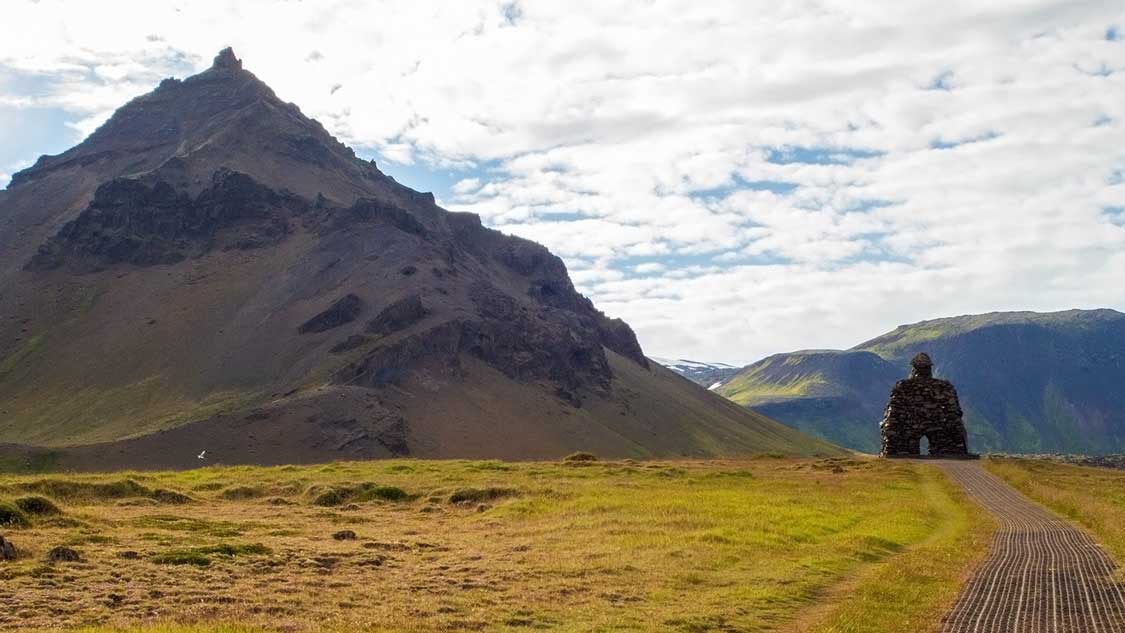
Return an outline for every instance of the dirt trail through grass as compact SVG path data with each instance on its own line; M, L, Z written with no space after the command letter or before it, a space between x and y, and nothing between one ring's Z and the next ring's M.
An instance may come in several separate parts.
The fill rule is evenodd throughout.
M974 462L946 462L940 466L997 518L998 526L989 555L965 587L940 629L945 633L1064 633L1068 632L1107 633L1125 631L1125 588L1113 582L1114 562L1087 534L1035 504Z

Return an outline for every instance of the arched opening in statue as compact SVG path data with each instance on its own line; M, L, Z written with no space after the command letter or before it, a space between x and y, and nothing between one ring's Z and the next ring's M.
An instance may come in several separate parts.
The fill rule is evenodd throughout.
M919 441L919 455L925 456L930 454L930 443L929 438L924 434Z

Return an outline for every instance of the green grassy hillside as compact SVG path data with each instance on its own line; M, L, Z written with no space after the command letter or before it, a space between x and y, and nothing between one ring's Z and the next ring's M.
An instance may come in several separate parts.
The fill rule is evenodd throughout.
M923 350L934 358L936 375L953 381L961 398L973 451L1106 453L1125 450L1125 363L1125 315L1111 310L997 313L932 320L904 326L845 351L798 352L773 356L746 368L720 388L717 392L791 426L858 450L872 451L878 447L878 423L893 382L907 375L909 358Z

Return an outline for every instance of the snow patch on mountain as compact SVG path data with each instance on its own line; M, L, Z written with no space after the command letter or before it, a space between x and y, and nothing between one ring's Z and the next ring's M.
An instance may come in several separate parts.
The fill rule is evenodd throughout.
M724 363L695 361L686 359L673 359L658 357L649 357L653 361L664 366L692 381L711 390L719 388L731 377L740 371L740 367Z

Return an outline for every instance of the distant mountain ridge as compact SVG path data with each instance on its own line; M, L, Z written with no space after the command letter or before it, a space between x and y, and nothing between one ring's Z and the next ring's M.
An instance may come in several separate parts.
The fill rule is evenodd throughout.
M891 387L897 379L906 377L909 358L923 350L934 359L936 375L953 381L960 395L973 451L1105 453L1122 452L1125 442L1125 314L1106 309L1046 313L1006 312L936 319L903 326L847 350L805 351L774 355L744 368L717 390L721 395L801 430L858 450L875 451L878 447L878 424Z
M650 357L651 360L664 366L692 381L711 390L717 389L727 380L740 371L741 367L720 363L711 363L682 359L673 359L658 357Z

